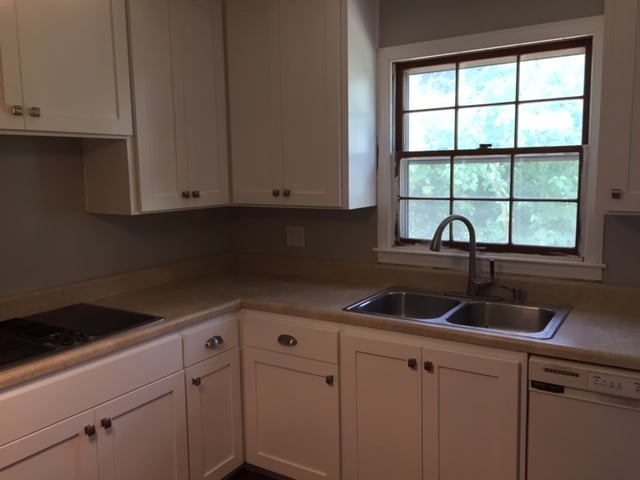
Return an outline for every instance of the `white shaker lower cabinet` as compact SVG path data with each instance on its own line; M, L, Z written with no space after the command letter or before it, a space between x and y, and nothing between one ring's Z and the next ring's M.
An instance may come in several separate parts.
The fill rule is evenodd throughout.
M190 480L217 480L223 478L243 464L243 445L240 359L239 353L237 320L233 314L197 326L183 332L183 341L187 399L187 414L189 438Z
M85 432L85 427L94 425L94 411L87 411L15 441L8 445L0 447L0 480L40 479L50 478L54 471L56 478L68 480L98 480L96 441Z
M338 355L338 329L325 323L306 321L300 318L250 311L243 311L243 355L246 459L249 463L298 480L340 479L340 441Z
M343 479L348 480L370 480L396 478L407 480L458 480L464 478L478 478L496 480L513 480L523 478L523 408L521 378L527 355L486 348L385 333L351 332L341 336L343 460Z
M51 478L94 480L187 480L188 474L184 384L179 337L171 336L144 344L0 393L0 408L3 426L0 430L0 480Z

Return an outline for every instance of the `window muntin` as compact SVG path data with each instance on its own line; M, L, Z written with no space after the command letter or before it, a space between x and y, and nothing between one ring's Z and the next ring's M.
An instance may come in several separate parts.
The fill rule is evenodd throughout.
M591 40L587 37L575 40L527 46L474 54L396 64L396 104L404 107L396 110L396 157L399 186L396 244L427 242L441 219L452 213L458 213L469 217L476 227L478 240L487 250L532 253L578 253L582 145L587 143L589 99ZM466 230L454 227L448 231L450 246L467 242Z

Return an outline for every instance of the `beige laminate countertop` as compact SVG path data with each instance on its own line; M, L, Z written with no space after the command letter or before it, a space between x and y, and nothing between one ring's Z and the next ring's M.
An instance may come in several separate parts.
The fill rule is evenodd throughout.
M0 372L0 389L27 381L144 341L179 330L213 316L237 310L241 307L328 321L349 325L368 327L531 353L631 369L640 370L640 314L635 314L627 309L609 305L605 307L574 307L553 338L546 340L535 340L474 331L457 327L446 327L424 323L401 321L342 311L344 307L381 289L380 288L340 282L314 280L276 275L248 275L210 274L100 299L93 303L161 315L166 321L109 337L75 349Z

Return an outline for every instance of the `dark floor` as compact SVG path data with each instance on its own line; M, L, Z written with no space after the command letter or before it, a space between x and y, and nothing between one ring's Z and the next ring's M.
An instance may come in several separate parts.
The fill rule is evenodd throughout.
M269 472L263 471L259 471L254 467L250 467L248 468L244 468L234 474L225 480L272 480L285 479L285 477L274 474L269 474Z

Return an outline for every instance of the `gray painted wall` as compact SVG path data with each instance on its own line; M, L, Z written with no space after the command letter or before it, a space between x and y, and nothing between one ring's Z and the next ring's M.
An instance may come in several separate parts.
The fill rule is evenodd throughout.
M158 214L130 217L91 215L84 212L82 168L79 139L6 136L0 134L0 220L3 226L0 238L0 295L46 287L148 267L226 250L229 236L229 208Z
M379 46L384 47L489 31L597 15L604 13L604 0L447 0L380 0L380 35Z
M82 170L79 141L74 139L6 136L0 134L0 219L4 226L0 242L0 295L58 285L220 252L254 253L364 262L375 262L376 212L374 208L353 211L287 210L252 208L226 208L125 217L91 215L84 212ZM526 24L599 14L603 9L603 0L539 0L532 2L508 0L451 0L447 2L412 0L381 0L381 45L385 46ZM638 275L633 271L639 263L637 244L640 239L640 217L608 218L605 227L605 259L611 266L604 275L607 283L638 284ZM302 226L305 230L305 248L286 247L286 226Z

